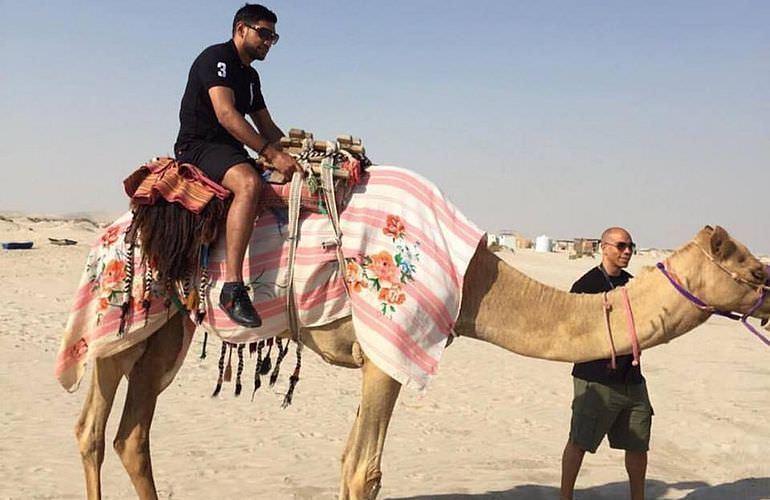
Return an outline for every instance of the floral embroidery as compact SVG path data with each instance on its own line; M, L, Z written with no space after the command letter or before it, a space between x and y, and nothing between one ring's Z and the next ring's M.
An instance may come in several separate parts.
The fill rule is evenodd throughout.
M382 314L391 318L397 306L406 302L407 298L402 285L415 280L416 270L415 263L419 261L419 241L411 244L406 241L406 227L399 216L389 214L382 229L383 233L391 238L394 246L394 251L383 250L377 253L363 256L360 262L353 258L347 259L346 274L345 278L351 290L356 293L361 293L367 290L376 294L379 301Z
M86 271L96 305L96 324L100 325L105 315L109 312L111 307L121 308L126 299L125 280L127 275L126 266L128 259L124 242L125 225L117 224L107 228L105 232L99 239L100 243L89 255L86 265ZM134 277L128 303L134 313L146 313L144 298L145 293L144 284L144 265L137 263L134 271ZM150 288L150 301L164 295L162 287L155 279ZM135 252L141 252L140 247L136 244ZM137 257L134 262L142 260Z
M125 263L119 260L115 259L112 260L106 265L102 275L102 288L113 290L121 287L122 283L126 276L125 267Z
M71 357L76 360L80 360L88 351L88 343L84 338L80 338L79 340L69 347Z
M376 278L380 285L382 285L386 282L394 284L400 281L401 275L400 270L390 253L386 251L382 251L368 257L367 270Z
M363 289L368 287L368 282L361 266L353 259L348 259L346 263L346 280L352 291L358 293Z
M394 239L402 238L404 234L405 228L399 217L394 215L388 215L386 221L386 225L383 229L383 233L390 236Z
M120 235L122 227L118 224L114 224L116 225L109 226L101 237L100 240L103 246L108 246L112 244L117 241Z

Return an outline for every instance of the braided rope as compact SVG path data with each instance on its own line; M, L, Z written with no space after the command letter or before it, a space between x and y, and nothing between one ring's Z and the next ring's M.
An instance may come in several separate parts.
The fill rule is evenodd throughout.
M130 305L132 288L134 271L134 238L131 234L134 221L132 212L132 220L129 224L124 234L129 235L126 239L127 251L126 250L125 275L123 286L123 301L120 307L121 311L120 320L120 324L118 330L118 336L121 337L125 334L125 330L130 309Z
M199 293L198 306L196 314L196 322L199 326L203 322L206 312L206 300L210 282L208 271L208 246L204 246L201 248L200 269L200 273Z
M144 275L142 303L142 307L144 311L145 315L145 325L149 319L149 314L151 303L152 288L154 279L153 274L152 268L147 264Z
M288 407L292 402L294 392L297 385L300 379L299 375L301 368L301 360L303 344L301 342L297 342L296 353L296 362L295 369L293 373L290 378L290 383L289 388L286 394L282 403L282 408Z
M239 344L237 349L238 361L235 388L235 395L236 397L240 395L242 389L241 378L243 372L244 364L244 359L243 352L246 344Z
M275 366L269 380L269 385L272 386L276 383L278 376L279 376L280 366L288 351L289 347L289 341L287 341L286 346L283 346L282 339L276 337L277 353Z
M216 397L220 393L222 386L224 378L223 376L224 372L224 362L225 356L227 349L227 343L223 342L222 344L219 361L218 362L218 368L219 370L217 383L214 391L211 397Z

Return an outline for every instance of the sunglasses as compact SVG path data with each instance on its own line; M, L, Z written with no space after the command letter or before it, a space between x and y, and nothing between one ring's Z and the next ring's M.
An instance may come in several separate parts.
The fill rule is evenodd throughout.
M626 250L626 249L630 249L631 251L635 251L636 249L636 244L633 242L617 242L619 243L603 242L606 244L614 247L618 249L618 251L622 252Z
M248 28L255 31L261 39L269 42L273 45L277 44L280 37L277 33L273 31L268 28L260 26L255 27L247 24L243 24Z

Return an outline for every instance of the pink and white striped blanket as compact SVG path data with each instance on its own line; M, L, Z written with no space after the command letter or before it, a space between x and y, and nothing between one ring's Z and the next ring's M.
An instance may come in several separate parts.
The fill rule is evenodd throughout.
M340 217L346 269L339 271L334 245L334 233L326 214L303 213L300 223L300 235L295 264L295 295L302 327L325 325L351 315L357 338L367 356L380 368L402 384L423 389L437 371L440 357L459 311L464 275L483 233L453 206L434 184L414 173L397 167L373 166L351 195ZM111 225L92 250L74 302L57 359L56 376L67 390L76 389L88 358L111 355L148 337L176 311L165 306L161 290L155 290L147 311L139 299L133 300L124 336L117 335L122 299L122 280L125 275L125 246L122 235L130 222L129 213ZM272 213L265 213L256 222L244 265L244 275L251 282L254 303L264 322L259 329L246 329L232 323L217 305L224 269L224 246L221 240L210 251L208 267L211 281L202 328L232 343L247 343L276 335L288 329L286 298L288 271L287 224ZM142 269L136 269L133 297L142 297ZM186 330L192 333L192 321L185 320ZM140 249L134 250L137 263Z

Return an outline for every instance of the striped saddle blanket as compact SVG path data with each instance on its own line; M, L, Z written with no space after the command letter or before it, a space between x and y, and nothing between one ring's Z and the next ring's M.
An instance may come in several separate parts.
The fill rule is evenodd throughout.
M403 384L423 389L437 371L439 361L459 310L464 277L469 262L485 235L462 215L435 185L413 172L395 167L372 165L354 188L340 217L345 269L339 269L333 228L326 214L303 212L294 272L294 291L301 327L320 326L347 316L352 318L357 338L367 357L385 372ZM66 389L75 390L89 358L112 355L155 332L175 310L156 282L144 283L139 248L134 248L134 278L127 321L122 336L118 332L125 295L126 255L125 232L131 221L130 212L109 226L91 251L74 301L57 358L56 375ZM244 264L244 274L251 287L255 306L264 321L259 329L247 329L234 324L217 305L224 275L225 246L222 239L209 250L204 322L199 327L235 344L250 343L287 331L288 237L285 217L267 211L256 220ZM152 288L151 301L140 300L148 286Z

